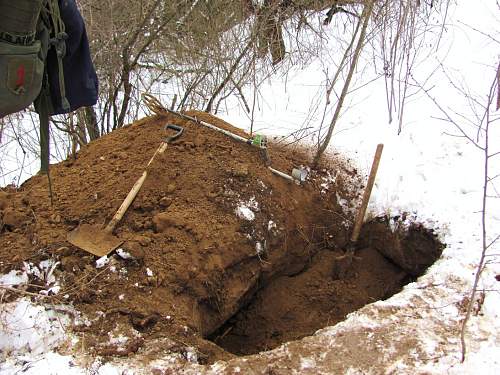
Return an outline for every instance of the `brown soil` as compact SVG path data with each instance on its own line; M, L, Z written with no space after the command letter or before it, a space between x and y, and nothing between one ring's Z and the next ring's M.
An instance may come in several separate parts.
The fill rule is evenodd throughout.
M0 272L22 268L24 262L38 263L50 258L61 262L54 272L62 285L61 291L52 298L56 302L70 302L91 320L85 324L75 325L74 331L82 337L86 351L105 356L124 356L139 352L154 340L169 338L169 344L148 351L149 355L171 352L187 353L194 347L202 363L274 347L283 342L308 335L320 328L337 322L359 307L397 292L408 278L419 274L439 256L442 248L431 233L412 237L413 229L394 234L384 225L365 233L351 265L345 268L340 276L334 272L343 256L352 220L338 203L339 198L356 203L360 194L347 187L355 183L362 188L355 170L344 162L333 160L311 173L307 184L299 186L271 173L258 150L199 125L172 117L150 117L116 131L92 143L80 151L75 160L70 159L51 167L53 205L49 197L49 185L46 176L35 176L18 188L0 190ZM167 122L185 126L185 134L154 161L143 188L114 233L125 241L121 248L133 255L134 259L124 259L113 253L106 267L95 268L96 257L73 246L66 241L66 234L80 223L104 225L110 220L160 143ZM273 167L289 173L292 168L306 163L307 155L298 148L283 149L271 144L270 153ZM398 253L419 249L418 256L404 258L405 264L384 258L379 239L399 246ZM189 112L215 125L245 135L221 120L202 112ZM248 201L256 218L249 220L236 216L236 208ZM28 292L38 292L47 285L34 278ZM110 339L110 335L127 337L125 344ZM418 270L409 263L418 258Z
M220 336L215 336L214 341L227 350L236 354L251 354L275 347L282 343L307 336L319 329L336 323L344 319L347 314L367 304L387 297L399 291L406 274L383 258L378 252L370 248L364 248L357 253L348 276L340 280L333 280L332 270L336 257L340 255L340 251L320 251L313 259L307 271L293 277L281 276L260 292L248 307L231 319L220 331Z

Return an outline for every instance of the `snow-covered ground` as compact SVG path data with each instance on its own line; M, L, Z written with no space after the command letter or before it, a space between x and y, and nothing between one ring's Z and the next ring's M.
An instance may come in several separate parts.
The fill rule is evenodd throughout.
M485 295L479 314L472 315L467 334L468 354L464 363L460 362L459 328L464 315L463 304L470 292L481 250L481 211L484 165L483 154L463 138L450 136L458 131L453 125L433 118L442 115L424 94L416 95L408 105L402 132L397 135L397 124L388 124L384 93L379 82L364 91L357 92L351 108L342 118L335 132L330 149L348 155L363 171L368 172L376 145L382 142L385 146L369 209L372 214L406 212L415 214L419 220L436 229L447 246L441 259L432 266L425 275L388 300L367 306L337 326L325 328L313 337L278 348L265 356L277 364L285 358L294 359L290 351L294 346L320 348L300 358L296 373L329 373L325 357L332 351L338 351L345 333L358 336L366 351L382 343L381 336L390 335L383 360L373 359L372 368L345 355L345 373L407 373L500 374L500 283L495 277L500 274L498 241L489 250L488 264L478 287ZM53 353L52 349L65 338L65 321L53 312L58 308L34 306L23 298L16 304L1 304L0 309L0 325L1 373L84 373L115 374L132 372L134 366L103 364L97 361L84 368L76 366L72 357ZM446 62L447 71L455 77L462 77L473 92L484 96L495 74L487 65L497 66L500 49L498 44L460 24L460 20L478 28L496 24L495 15L499 12L494 1L460 3L457 11L450 16L454 27L446 31L443 49L450 47ZM254 128L265 133L286 134L301 127L309 117L308 99L318 94L318 66L313 66L303 71L296 71L282 80L276 78L261 88L262 99L255 117ZM444 108L473 116L463 99L439 71L434 78L435 89L431 93ZM500 200L498 187L489 201L487 220L490 240L500 234ZM230 122L244 127L249 125L249 118L238 106L229 104L223 117ZM208 368L186 366L186 373L236 370L245 360L239 359L231 364L218 363ZM0 284L26 283L24 275L12 273L0 279ZM491 134L492 152L500 151L500 129L495 124ZM500 163L493 160L490 176L500 174ZM413 337L418 343L404 351L400 346ZM438 61L430 57L426 63L434 67ZM318 120L314 120L307 126L317 126Z
M375 311L391 306L411 306L415 294L423 298L413 309L428 312L428 319L456 329L443 335L432 331L430 322L407 322L407 333L415 331L428 350L428 355L437 358L431 366L416 362L414 368L398 367L398 363L387 363L387 372L465 373L500 374L500 284L496 278L500 273L498 242L489 248L488 264L479 284L479 291L485 290L484 303L478 316L472 317L467 336L469 353L464 364L460 364L460 347L457 333L463 314L455 305L470 293L481 251L481 209L484 180L484 153L463 137L455 137L460 134L455 125L436 119L445 117L424 93L419 94L407 105L402 132L398 135L397 124L388 124L384 91L381 82L358 94L351 109L344 115L336 128L330 148L350 157L367 173L370 167L377 143L383 143L385 147L369 209L372 214L407 212L415 214L419 220L438 230L447 246L442 257L417 283L408 285L403 292L384 302L380 302L369 308ZM460 5L451 17L453 26L442 44L446 52L445 70L458 87L464 83L485 106L485 98L494 78L500 49L498 43L470 28L485 29L484 25L496 25L499 10L491 0ZM317 88L312 86L315 68L279 82L274 81L262 89L261 112L254 118L254 129L266 132L277 128L282 133L298 129L298 124L310 126L309 109L303 105L305 98L316 96ZM454 88L441 69L431 81L434 88L430 93L474 140L477 130L457 113L474 120L476 115L463 95ZM487 213L488 243L500 235L500 191L498 178L490 187ZM495 122L490 130L491 154L500 151L500 129ZM226 117L230 122L241 124L245 119L245 113L231 110ZM353 314L338 330L355 330L358 325L357 314ZM500 174L500 157L490 159L490 177ZM438 66L440 53L422 63L427 67ZM393 320L389 324L403 324L400 319ZM382 318L375 325L385 326ZM444 336L449 344L440 342ZM446 350L436 350L444 345Z

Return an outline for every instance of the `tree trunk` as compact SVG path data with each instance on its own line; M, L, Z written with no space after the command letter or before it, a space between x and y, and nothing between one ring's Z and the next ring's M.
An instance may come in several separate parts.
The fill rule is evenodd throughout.
M99 128L97 123L97 119L95 111L93 107L86 107L83 109L85 118L85 123L87 130L87 132L91 141L99 138L100 137Z
M339 117L345 99L347 95L352 78L357 62L365 41L366 32L373 9L373 7L375 0L370 0L363 10L360 20L363 24L356 48L354 52L353 60L352 60L347 77L345 82L338 102L325 139L318 149L313 161L313 165L317 166L321 157L326 149L331 139L332 134Z

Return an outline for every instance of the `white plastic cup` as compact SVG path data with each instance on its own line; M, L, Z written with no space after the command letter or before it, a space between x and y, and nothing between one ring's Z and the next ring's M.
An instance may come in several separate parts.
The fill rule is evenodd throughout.
M301 183L305 181L307 177L308 173L306 169L298 169L294 168L292 171L292 176L294 179L295 180Z

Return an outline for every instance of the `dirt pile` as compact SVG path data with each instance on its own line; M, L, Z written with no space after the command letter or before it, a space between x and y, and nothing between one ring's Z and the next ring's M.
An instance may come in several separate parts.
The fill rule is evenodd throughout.
M174 117L151 117L132 124L92 143L78 153L78 157L55 165L51 169L52 205L47 177L35 176L19 188L0 192L0 273L52 260L54 274L60 283L60 291L52 297L56 302L70 302L90 319L73 330L84 337L86 350L105 356L131 355L148 346L148 356L175 351L204 362L231 357L221 346L236 354L252 353L312 333L317 329L340 320L348 313L368 303L395 293L412 273L405 265L401 268L382 256L381 245L373 246L365 242L345 280L333 280L331 272L335 258L343 253L352 219L348 206L354 207L359 197L353 183L363 188L355 170L344 162L334 161L311 173L306 184L299 186L271 173L258 150L196 124ZM167 122L185 127L184 135L169 147L152 165L144 186L114 233L124 241L120 251L96 262L96 257L68 244L65 234L81 223L104 224L110 220L160 143ZM271 144L270 153L273 167L286 172L306 162L307 156L297 148L283 149ZM241 131L207 113L191 112L205 121L245 136ZM424 244L439 249L426 252L433 257L423 263L431 264L440 253L439 243L430 235L434 242ZM33 279L27 292L38 293L48 285ZM163 343L154 349L147 343Z

